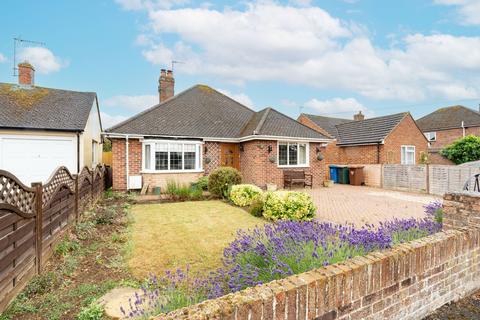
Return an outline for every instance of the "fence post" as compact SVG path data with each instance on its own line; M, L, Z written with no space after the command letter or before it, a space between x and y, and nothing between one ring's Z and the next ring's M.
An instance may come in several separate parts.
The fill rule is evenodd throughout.
M91 178L92 176L91 183L91 188L90 190L91 194L90 201L90 205L93 205L95 201L94 198L95 194L94 196L94 186L95 172L95 168L93 168L92 171Z
M35 188L35 199L36 221L36 235L35 239L36 243L35 242L37 261L37 273L41 275L42 263L42 253L43 231L43 202L42 204L43 191L42 182L31 183L32 188Z
M429 165L427 162L426 167L426 190L427 194L430 194L430 187L429 174L430 176L429 169Z
M78 182L79 174L76 174L75 177L75 214L76 223L80 222L79 221L79 189Z

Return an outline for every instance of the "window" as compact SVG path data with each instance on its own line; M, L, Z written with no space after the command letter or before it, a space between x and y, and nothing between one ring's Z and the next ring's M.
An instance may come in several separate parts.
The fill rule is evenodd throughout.
M308 166L308 144L304 143L280 142L278 144L278 166Z
M143 170L153 172L189 171L201 171L201 142L186 142L150 141L152 140L143 142ZM152 163L154 166L152 169Z
M96 141L92 140L92 167L95 167L97 165L98 161L98 152L97 148L98 144Z
M415 163L415 146L401 146L401 164L412 165L416 164Z
M425 135L428 141L436 141L436 132L426 132Z

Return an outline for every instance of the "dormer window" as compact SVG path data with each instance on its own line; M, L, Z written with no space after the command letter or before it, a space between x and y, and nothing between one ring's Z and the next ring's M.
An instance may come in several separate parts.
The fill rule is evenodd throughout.
M436 132L426 132L425 135L428 141L436 141Z

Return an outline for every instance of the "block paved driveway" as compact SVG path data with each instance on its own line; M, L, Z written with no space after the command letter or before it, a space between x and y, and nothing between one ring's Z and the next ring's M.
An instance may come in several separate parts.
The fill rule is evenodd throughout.
M440 200L442 198L430 195L388 190L363 186L356 186L335 184L332 188L315 188L312 190L308 189L305 191L311 195L317 207L317 218L321 221L327 221L337 223L351 223L360 226L366 223L375 224L379 222L395 218L420 218L424 217L424 210L423 206L436 199Z

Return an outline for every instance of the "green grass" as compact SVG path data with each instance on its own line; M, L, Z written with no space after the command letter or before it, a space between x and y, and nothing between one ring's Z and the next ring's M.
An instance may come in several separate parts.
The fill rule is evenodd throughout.
M132 246L129 254L128 265L135 276L139 278L147 277L150 272L163 275L164 271L190 265L192 271L206 272L220 266L224 247L235 238L235 234L238 229L244 229L263 224L264 220L254 217L243 210L232 206L221 201L198 201L194 202L188 202L161 204L136 205L132 207L132 214L134 221L131 227L131 236Z

